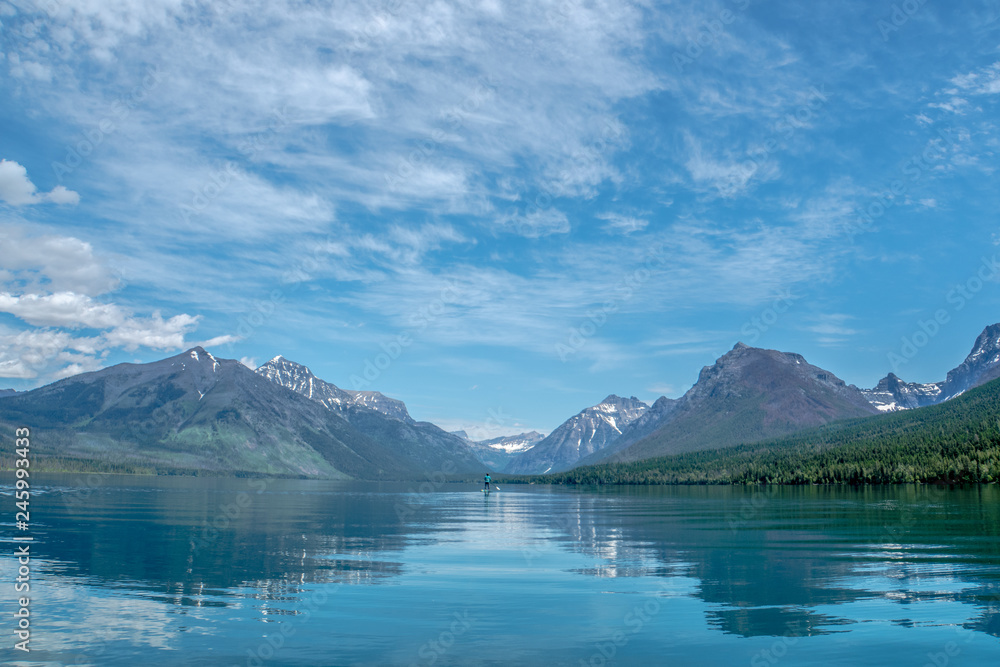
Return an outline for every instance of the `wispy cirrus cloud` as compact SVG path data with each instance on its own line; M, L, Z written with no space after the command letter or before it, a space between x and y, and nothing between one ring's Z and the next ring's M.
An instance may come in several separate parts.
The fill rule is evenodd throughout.
M385 338L419 328L419 353L402 357L385 377L420 386L422 355L497 359L526 387L553 356L553 346L605 303L618 299L616 310L578 352L568 380L546 384L554 393L583 391L589 383L627 377L644 386L679 386L698 371L684 368L729 347L741 324L790 287L805 295L774 328L819 348L841 335L845 345L875 337L880 328L835 297L862 284L893 284L880 298L902 302L892 312L912 310L943 281L962 280L961 259L995 235L996 194L981 183L996 165L996 53L983 45L994 15L981 8L925 9L886 44L861 0L813 5L719 1L663 6L644 2L310 3L289 2L193 3L182 0L38 3L22 0L4 5L3 111L26 137L5 146L0 181L0 290L4 295L2 372L41 381L131 356L149 358L196 338L250 359L271 357L286 346L349 366ZM899 276L877 270L869 258L921 257L941 271ZM953 131L946 149L913 180L906 161L922 154L943 126ZM704 341L656 346L652 332L667 326L706 333ZM663 260L626 300L619 290L653 251ZM862 234L852 234L859 208L886 209ZM448 303L420 329L420 313L450 288ZM829 306L856 319L839 323L816 319ZM883 194L898 178L907 190L886 206ZM236 323L266 309L250 333ZM441 372L462 374L460 360Z
M649 225L649 221L641 217L616 213L601 213L595 217L607 221L603 228L610 233L629 234L642 231Z

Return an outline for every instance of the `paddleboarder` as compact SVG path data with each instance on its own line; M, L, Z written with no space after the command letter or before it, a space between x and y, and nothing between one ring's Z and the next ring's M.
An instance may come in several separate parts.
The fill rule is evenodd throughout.
M484 478L484 482L485 486L484 491L489 494L490 488L491 477L489 473L487 473Z

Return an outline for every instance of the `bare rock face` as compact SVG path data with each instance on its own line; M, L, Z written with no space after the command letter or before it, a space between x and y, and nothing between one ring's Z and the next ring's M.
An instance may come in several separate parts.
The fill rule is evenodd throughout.
M388 397L376 391L359 391L345 390L318 378L305 366L289 360L279 355L256 369L257 373L278 384L317 401L334 410L338 410L352 406L362 406L410 424L414 422L402 401Z
M870 415L878 412L859 389L846 383L830 372L809 364L801 355L750 347L738 342L732 350L718 359L714 365L703 368L695 385L679 400L661 405L656 423L638 423L635 433L626 432L613 453L601 459L607 461L631 461L684 452L730 446L774 437L837 420Z
M1000 324L987 326L977 338L971 351L962 364L949 372L944 381L924 384L906 382L891 373L881 380L875 388L862 391L868 399L880 412L889 412L933 405L953 398L973 388L1000 377Z

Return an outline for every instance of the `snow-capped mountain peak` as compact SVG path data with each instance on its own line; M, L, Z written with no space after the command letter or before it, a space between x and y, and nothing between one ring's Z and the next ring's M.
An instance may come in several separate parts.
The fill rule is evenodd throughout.
M568 469L580 459L606 447L615 441L626 427L644 414L650 407L635 397L625 398L612 394L599 403L582 411L562 424L547 437L515 459L508 466L505 472L524 473L538 473L547 471Z
M256 369L256 373L280 385L304 395L334 410L354 406L367 408L407 423L414 423L403 402L374 391L354 391L342 389L315 376L308 367L278 355L263 365Z
M881 412L888 412L932 405L954 398L970 389L1000 377L1000 324L987 326L977 338L971 351L960 365L948 372L945 381L933 383L907 383L891 373L881 380L875 388L863 391L867 399Z

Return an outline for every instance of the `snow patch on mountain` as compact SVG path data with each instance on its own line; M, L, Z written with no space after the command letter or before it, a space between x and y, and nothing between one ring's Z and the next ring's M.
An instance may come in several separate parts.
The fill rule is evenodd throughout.
M524 474L537 474L547 470L563 470L571 468L579 460L611 445L621 434L623 429L638 419L648 410L649 406L635 397L627 398L610 395L596 405L585 409L562 424L547 437L532 448L511 461L504 472Z
M256 373L280 385L304 395L334 410L352 406L368 408L407 423L415 423L408 413L404 403L375 391L354 391L342 389L315 376L308 367L286 359L282 356L278 355L255 370Z
M875 388L862 391L871 404L881 412L889 412L937 404L956 397L970 389L1000 377L1000 323L985 328L977 338L972 350L960 365L948 372L945 380L937 383L907 383L891 373L881 380Z

